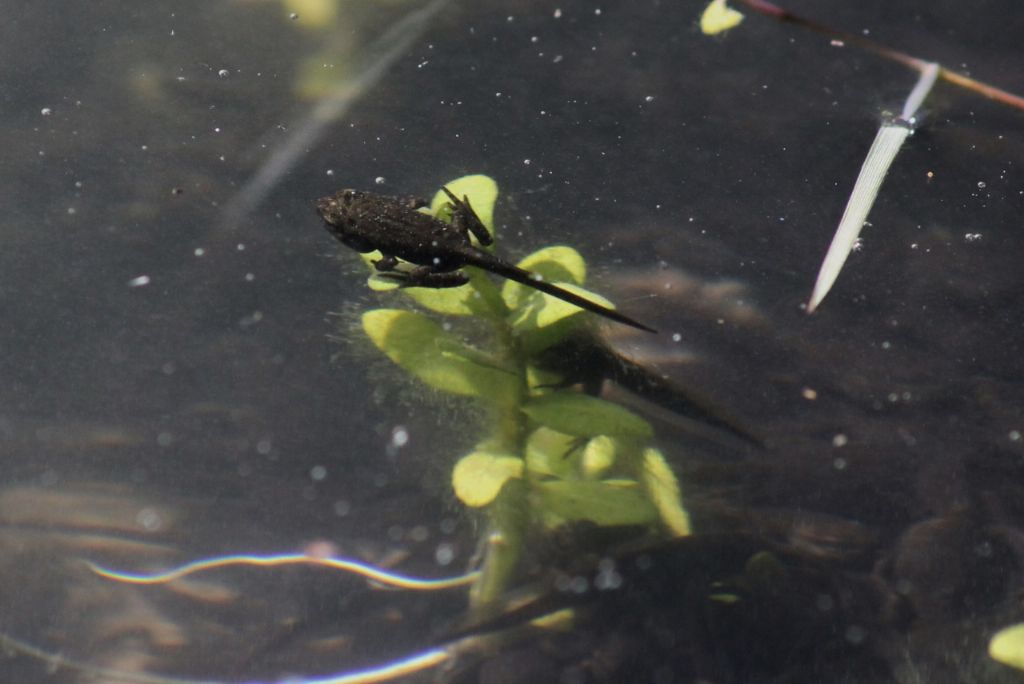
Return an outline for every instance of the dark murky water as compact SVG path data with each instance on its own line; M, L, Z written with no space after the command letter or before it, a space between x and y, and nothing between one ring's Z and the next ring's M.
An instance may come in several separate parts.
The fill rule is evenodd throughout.
M312 4L293 19L281 3L93 3L85 11L47 2L25 5L1 29L3 97L0 376L0 573L0 628L12 638L77 662L128 672L238 682L346 671L424 648L466 608L461 594L382 593L354 579L308 569L234 570L167 588L123 586L93 576L81 559L151 570L214 554L295 552L315 544L416 575L456 574L468 565L478 531L448 491L449 464L473 443L471 416L409 385L352 329L358 313L380 300L366 290L361 264L337 250L314 216L311 200L346 185L421 195L466 172L488 173L502 186L503 250L518 256L563 235L586 254L598 289L667 333L654 340L608 330L618 348L725 407L769 444L765 451L701 437L663 413L652 413L699 533L696 539L623 555L623 567L656 568L626 575L626 590L582 601L577 629L465 658L452 681L1004 682L1016 677L984 654L990 633L1020 619L1024 451L1020 218L1024 204L1024 114L941 83L926 104L925 123L896 160L855 253L819 314L800 311L883 109L899 108L915 74L848 46L754 15L727 37L703 38L694 25L703 3L526 3L416 5L341 2L319 27ZM788 7L1019 92L1021 18L1014 2L794 2ZM364 81L341 118L302 139L324 87L378 64L390 67ZM6 682L79 682L89 675L13 650L0 664ZM740 606L706 601L713 581L743 595ZM275 176L264 165L284 148L294 150ZM395 447L398 425L411 437Z

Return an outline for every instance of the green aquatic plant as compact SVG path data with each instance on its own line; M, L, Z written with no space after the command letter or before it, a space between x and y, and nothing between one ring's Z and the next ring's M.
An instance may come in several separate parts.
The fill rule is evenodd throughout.
M990 640L988 651L990 657L996 661L1019 670L1024 670L1024 623L1020 623L999 630Z
M540 363L540 355L590 323L591 315L578 307L510 280L499 286L485 272L470 267L468 284L450 289L405 288L375 272L369 277L369 286L376 291L397 290L406 298L400 307L369 310L362 315L362 327L374 345L403 370L438 391L470 398L484 409L486 418L476 446L458 459L451 474L456 497L466 506L484 511L488 520L482 569L471 591L472 604L480 611L494 605L511 580L528 535L582 520L601 526L642 525L660 528L667 536L689 535L689 518L681 502L678 483L660 451L652 446L653 429L643 418L618 405L567 387L564 374ZM581 296L611 308L611 302L585 289L586 263L572 247L561 245L542 248L520 261L518 266ZM466 198L486 227L494 234L493 212L498 193L494 179L475 174L445 184L454 197ZM439 191L427 211L441 220L451 220L450 196ZM363 255L368 265L381 257L377 252Z

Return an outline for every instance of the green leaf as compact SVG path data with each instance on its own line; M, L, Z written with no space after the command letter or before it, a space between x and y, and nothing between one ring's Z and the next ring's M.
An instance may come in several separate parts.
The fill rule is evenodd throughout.
M556 517L555 522L587 520L603 526L624 525L646 525L657 521L657 512L636 482L612 484L598 481L571 481L557 480L539 483L537 487L542 503L543 511Z
M505 405L515 404L519 389L519 380L514 373L478 362L481 353L464 345L426 316L411 311L390 309L375 309L362 314L362 323L365 331L375 345L394 362L431 387L459 395L480 397Z
M1003 629L996 633L989 642L988 652L991 658L1003 664L1024 671L1024 622Z
M375 273L368 277L367 282L368 287L373 291L382 292L397 290L400 286L396 280L383 277Z
M653 436L653 430L649 423L630 411L615 404L596 398L570 391L558 391L531 399L521 408L529 417L538 423L570 435L590 437L600 435L647 439Z
M459 287L451 288L423 288L415 287L403 289L403 293L424 307L435 312L448 315L477 315L482 313L481 307L485 308L480 295L474 288L467 284Z
M712 0L702 14L700 21L701 32L707 35L714 35L735 27L744 19L743 14L727 6L725 0Z
M642 480L651 501L657 509L663 524L676 537L687 536L691 534L689 514L683 507L678 482L661 452L654 448L646 448L643 454Z
M526 307L521 304L512 323L513 327L519 332L526 327L543 327L551 325L569 316L584 312L585 310L576 305L550 295L535 290L525 301ZM605 307L614 308L613 304L602 296L570 283L556 282L559 287Z
M532 356L563 340L579 325L586 321L586 317L580 314L589 313L575 305L554 297L536 291L526 298L518 309L514 311L511 322L512 329L519 341L525 355ZM610 301L581 287L568 283L560 282L556 285L604 306L614 308Z
M488 505L496 498L507 481L522 476L524 465L523 459L513 456L503 455L485 451L476 451L461 458L453 470L452 483L457 497L465 504L472 507L480 507Z
M552 246L537 251L522 259L517 265L521 268L539 276L549 282L564 282L583 286L586 276L586 265L581 255L570 246ZM508 279L502 287L502 295L509 308L515 309L522 305L527 297L536 292L534 289Z
M493 213L498 194L497 182L488 176L480 174L462 176L443 185L454 195L459 199L468 198L470 205L481 221L493 235L494 231ZM430 213L444 221L451 221L450 200L444 192L440 190L435 195L430 206Z
M585 479L597 479L611 468L616 460L616 442L612 438L602 435L588 441L582 453L581 460L581 470Z
M567 457L575 447L577 438L545 427L541 427L530 433L526 441L525 452L528 473L532 476L548 476L562 479L573 476L573 460Z

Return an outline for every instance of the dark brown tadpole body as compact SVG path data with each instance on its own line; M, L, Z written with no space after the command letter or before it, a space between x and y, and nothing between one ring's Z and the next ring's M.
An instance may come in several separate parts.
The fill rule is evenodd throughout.
M653 333L654 329L620 313L545 281L505 260L473 245L470 235L486 246L494 241L466 198L458 199L446 188L441 188L449 196L453 220L448 223L416 210L426 205L425 201L413 198L401 198L348 189L317 200L316 207L331 235L347 246L361 253L379 250L383 256L373 263L382 276L398 281L404 287L425 287L438 288L455 287L468 283L469 277L459 269L473 266L532 288L614 321ZM415 266L410 270L397 268L401 260Z

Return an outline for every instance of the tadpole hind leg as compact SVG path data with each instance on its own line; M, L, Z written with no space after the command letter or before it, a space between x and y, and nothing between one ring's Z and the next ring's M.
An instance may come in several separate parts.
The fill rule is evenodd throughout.
M382 259L374 260L372 262L377 271L386 272L394 272L399 262L399 261L394 255L382 255Z
M465 196L461 199L457 198L447 187L442 186L442 191L446 193L453 208L452 217L452 226L462 234L470 233L478 240L481 245L488 246L493 244L493 238L486 227L472 208L469 199Z
M440 272L434 270L428 266L421 266L409 271L402 271L394 270L378 274L382 277L397 281L402 288L411 287L422 287L440 289L459 287L469 282L469 276L460 271Z

